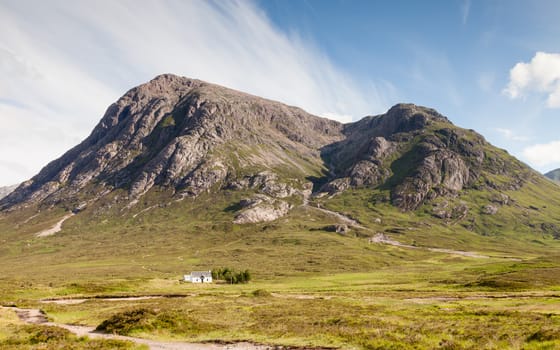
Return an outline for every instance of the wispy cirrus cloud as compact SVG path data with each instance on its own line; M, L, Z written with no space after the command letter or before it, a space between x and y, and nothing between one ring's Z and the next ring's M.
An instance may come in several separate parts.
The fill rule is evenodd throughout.
M461 14L462 24L465 25L467 24L470 13L471 5L471 1L469 0L464 0L461 5Z
M546 105L551 108L560 108L560 54L555 53L537 52L530 62L518 62L510 71L510 78L508 86L502 91L512 99L520 98L531 92L541 93L547 96Z
M295 33L288 34L278 30L254 3L243 1L118 0L114 1L54 1L26 0L14 2L0 2L0 123L0 185L18 182L30 177L41 167L85 137L110 103L131 87L162 73L173 73L209 81L301 107L313 113L347 121L369 114L382 112L388 105L390 90L383 83L355 80L338 67L322 52ZM20 172L15 176L3 164L21 164Z
M530 140L530 138L526 136L518 135L517 133L510 129L504 128L496 128L495 130L505 138L508 140L515 141L526 141Z

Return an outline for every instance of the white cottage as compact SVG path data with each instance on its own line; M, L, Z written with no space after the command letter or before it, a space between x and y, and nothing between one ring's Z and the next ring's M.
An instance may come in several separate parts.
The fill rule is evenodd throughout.
M198 283L212 283L212 275L211 271L194 271L189 275L184 275L184 280L185 282Z

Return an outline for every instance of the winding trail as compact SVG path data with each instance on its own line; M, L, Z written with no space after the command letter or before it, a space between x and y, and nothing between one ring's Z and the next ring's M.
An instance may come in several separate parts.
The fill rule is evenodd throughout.
M190 296L194 296L191 294L189 295L158 295L136 296L108 297L82 298L70 298L48 299L43 299L39 301L42 303L48 304L71 305L80 304L90 300L115 301L134 301L154 299L165 298L184 298Z
M446 253L455 255L459 255L468 257L482 259L487 259L492 257L484 255L472 252L455 250L439 248L424 247L420 247L411 245L407 245L397 241L390 238L384 234L379 233L369 239L369 243L380 243L411 249L422 249L435 252Z
M15 307L1 307L4 309L11 310L15 312L21 321L30 324L38 324L59 327L67 330L79 337L83 336L87 336L91 338L96 338L118 340L129 341L138 344L146 345L153 350L272 350L276 347L264 345L260 345L244 342L229 344L198 343L176 342L170 342L158 341L141 338L104 333L95 331L95 327L72 325L49 322L47 316L42 310L36 309L23 309Z
M351 227L367 230L369 230L367 227L363 226L353 219L340 213L328 210L323 208L317 207L313 207L309 206L309 208L313 208L313 209L335 217L345 224Z
M53 235L61 231L62 229L62 224L67 220L76 214L70 213L66 215L58 222L52 227L50 228L37 233L36 236L39 237L45 237Z
M408 249L415 249L426 250L434 252L450 254L479 259L500 258L515 261L520 261L522 260L514 257L493 257L480 254L473 252L441 248L427 247L421 247L405 244L395 240L382 233L376 233L370 229L362 225L357 221L340 213L323 208L309 205L309 201L308 197L304 197L303 205L301 206L322 212L335 217L348 226L364 230L375 233L369 240L370 243L374 243L385 244Z

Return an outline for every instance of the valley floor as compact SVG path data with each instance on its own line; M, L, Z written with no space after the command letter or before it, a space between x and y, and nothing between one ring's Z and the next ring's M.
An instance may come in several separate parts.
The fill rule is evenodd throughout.
M96 340L96 349L128 348L175 349L275 349L280 345L288 349L314 349L329 348L352 349L555 349L560 347L560 289L513 291L446 287L444 281L431 287L416 283L397 283L399 279L387 280L390 286L382 288L383 274L342 274L257 282L241 285L216 284L196 285L166 280L151 280L135 287L140 293L85 293L65 295L62 289L33 293L35 298L26 298L4 303L7 307L0 309L0 349L34 348L32 344L46 344L46 349L58 349L62 343L80 346ZM10 303L17 304L19 308L9 307ZM101 325L102 331L93 331ZM148 291L158 291L154 296ZM160 293L167 290L170 294Z
M230 206L243 198L243 194L232 194L233 198L200 197L196 203L176 203L147 210L134 217L124 215L118 210L99 219L93 211L76 214L65 221L60 232L40 238L35 233L57 226L66 213L62 210L49 213L23 213L0 221L0 319L0 349L196 349L402 349L560 349L560 241L550 236L529 232L518 233L514 227L482 235L451 223L444 225L427 215L411 216L386 207L381 216L378 207L350 207L366 194L356 192L350 197L336 196L329 206L300 205L286 217L270 223L233 226ZM250 270L253 276L251 283L234 285L219 283L198 285L179 282L184 273L228 266L237 270ZM346 224L350 229L338 234L330 228Z

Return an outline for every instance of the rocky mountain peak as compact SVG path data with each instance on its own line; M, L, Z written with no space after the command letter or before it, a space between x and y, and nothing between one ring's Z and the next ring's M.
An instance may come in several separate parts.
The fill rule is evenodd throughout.
M403 104L397 104L389 109L385 114L374 116L368 116L359 121L346 125L345 134L350 135L366 135L369 137L375 137L380 136L387 139L395 136L395 134L412 132L416 130L420 130L436 122L452 124L448 119L433 109L415 105L401 103Z
M394 128L395 132L405 132L425 127L429 122L438 122L451 123L447 118L433 109L408 103L400 103L390 108L383 118L386 124L393 124L401 127Z
M58 203L78 200L87 191L96 192L95 197L119 189L126 189L132 204L155 186L170 188L177 194L196 195L213 187L226 187L240 176L250 175L245 169L253 166L255 173L271 168L282 169L305 178L306 159L317 159L320 147L343 138L341 123L311 115L300 109L201 81L165 74L130 90L110 107L88 138L61 157L47 165L40 173L2 201L0 207L7 208L23 203Z
M323 156L330 164L334 174L321 191L334 195L348 189L365 187L390 189L390 196L385 199L403 210L413 210L427 202L443 196L456 196L464 189L480 186L495 189L501 186L491 180L497 175L506 175L511 183L502 187L509 189L516 188L529 176L529 169L505 153L490 146L482 136L471 130L466 130L456 127L444 116L432 109L411 104L399 104L394 106L385 114L367 117L357 122L347 125L344 131L346 138L338 143L329 145L323 149Z
M202 81L169 74L165 74L130 90L108 108L104 116L87 139L47 166L37 175L0 201L0 209L9 209L24 205L79 207L120 190L119 201L129 208L152 189L162 188L176 198L196 197L203 193L218 191L252 191L257 197L247 198L240 207L243 211L235 222L252 222L284 215L292 206L294 196L304 200L312 193L333 196L349 189L365 188L388 192L385 200L404 210L414 210L423 204L441 197L457 196L463 189L486 188L494 190L519 188L527 178L527 168L504 152L493 147L475 132L456 127L445 117L433 109L411 104L396 104L384 114L366 117L354 123L345 124L311 115L300 109Z

